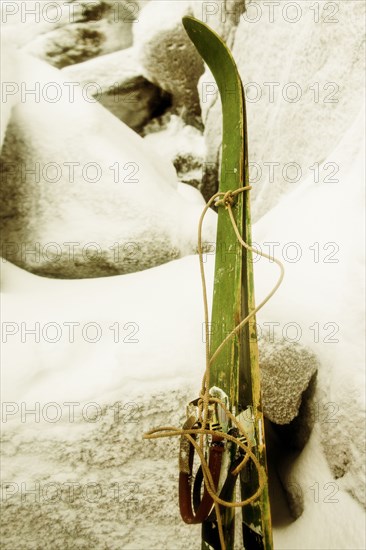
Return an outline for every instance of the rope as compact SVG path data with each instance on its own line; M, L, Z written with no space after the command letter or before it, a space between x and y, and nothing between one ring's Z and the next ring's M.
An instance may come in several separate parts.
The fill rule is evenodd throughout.
M219 533L220 542L222 550L226 550L221 516L219 506L221 505L229 508L242 507L256 500L263 491L266 481L266 473L252 450L250 440L243 426L220 399L212 397L209 392L210 370L212 364L229 340L243 328L269 300L277 290L282 282L284 275L284 268L281 262L247 244L242 238L237 227L232 209L235 203L236 196L251 189L251 186L245 186L232 191L215 193L209 200L203 210L198 223L198 250L203 297L206 339L206 366L198 402L198 415L197 428L185 429L167 426L154 429L143 435L144 439L155 439L165 437L185 436L198 454L201 464L205 486L213 500L215 509ZM240 244L247 250L275 262L280 267L280 275L276 284L266 298L241 321L224 339L210 357L209 330L209 318L206 280L204 270L202 239L202 227L205 215L214 202L216 206L223 206L228 212L233 229ZM215 486L212 477L204 452L204 439L206 435L216 436L234 443L245 453L243 459L233 471L233 475L238 475L250 459L253 463L258 473L258 489L251 495L242 501L232 502L221 499ZM214 403L221 407L241 435L246 440L246 444L238 438L224 432L207 428L209 405ZM199 443L195 440L194 435L199 435Z

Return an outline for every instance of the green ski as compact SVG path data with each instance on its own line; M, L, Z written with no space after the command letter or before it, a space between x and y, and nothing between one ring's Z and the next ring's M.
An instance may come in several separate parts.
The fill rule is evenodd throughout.
M263 418L261 403L260 384L255 316L240 331L228 341L213 361L210 372L210 386L227 398L228 407L233 415L240 420L251 440L252 450L258 460L265 479L263 489L255 500L242 507L242 521L243 547L247 550L268 550L272 548L272 533L266 469L266 459ZM210 69L216 81L221 96L223 118L222 157L219 192L224 193L248 186L248 163L245 103L242 83L235 63L230 51L218 35L202 22L191 17L184 17L183 22L186 31L199 53ZM224 339L254 308L253 266L250 252L240 245L234 232L231 220L224 208L218 208L218 215L214 291L211 324L210 355L220 346ZM236 194L232 210L236 225L243 240L250 245L251 241L251 226L249 196L247 191ZM215 508L202 520L202 549L220 549ZM259 482L258 470L249 459L240 473L241 499L244 500L257 491ZM227 550L234 548L234 520L235 508L220 506L221 519ZM235 478L229 479L232 466L228 465L226 480L218 481L222 500L231 501L235 499ZM229 460L234 460L236 448L233 444ZM210 467L217 481L219 475L214 473L215 466ZM214 464L215 457L209 459Z

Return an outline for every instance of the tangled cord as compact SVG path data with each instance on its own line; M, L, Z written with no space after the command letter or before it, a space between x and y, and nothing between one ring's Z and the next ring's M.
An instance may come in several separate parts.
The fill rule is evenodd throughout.
M243 426L220 399L211 396L209 392L210 369L213 362L229 340L241 330L271 298L277 290L282 282L284 275L284 267L280 261L252 247L243 240L239 232L232 210L236 198L239 194L250 190L252 186L245 186L232 191L215 193L209 200L203 210L198 223L198 249L203 297L206 340L206 366L198 402L198 413L197 426L190 429L185 429L168 426L154 429L143 435L144 439L154 439L166 437L184 436L194 448L200 459L205 486L214 503L221 547L222 550L226 550L221 516L219 506L224 506L229 508L242 507L256 500L263 491L266 481L266 473L253 452L250 440ZM205 215L214 202L216 206L224 206L228 212L235 234L240 244L247 250L275 262L280 267L280 275L276 284L266 298L239 323L225 338L210 357L209 328L209 319L206 280L204 270L202 239L202 227ZM204 454L204 437L209 435L216 436L236 444L245 453L243 459L232 472L233 476L239 474L250 458L258 472L258 489L246 499L236 502L226 501L221 499L215 486L207 460ZM222 431L207 428L209 408L210 404L216 404L221 407L226 415L237 429L240 435L236 437ZM199 444L194 438L199 434Z

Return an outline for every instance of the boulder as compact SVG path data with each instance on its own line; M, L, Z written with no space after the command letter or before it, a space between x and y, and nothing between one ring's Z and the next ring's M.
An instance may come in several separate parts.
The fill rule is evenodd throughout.
M2 229L2 252L7 259L31 271L49 276L73 278L91 277L136 271L157 265L177 257L196 252L196 225L204 203L201 195L192 189L188 197L177 180L173 166L150 149L146 142L96 102L87 87L74 86L55 69L40 61L24 55L19 56L19 72L27 86L37 90L35 94L25 96L25 88L21 85L13 93L18 99L7 132L2 152L2 168L3 174L1 223ZM215 213L209 212L205 231L205 240L213 241L215 233Z
M1 49L0 55L1 57L1 64L4 77L6 74L7 83L4 78L4 87L2 93L2 100L0 104L1 113L0 122L1 133L0 150L2 146L5 136L6 130L10 120L13 107L17 104L18 100L15 93L10 94L5 97L5 93L11 89L14 91L20 86L20 81L17 69L17 58L15 53L12 49L5 45Z
M186 122L200 127L200 108L197 87L198 80L204 69L202 60L189 39L184 29L181 21L183 16L192 13L191 3L187 1L162 2L158 0L153 0L142 10L138 24L134 26L134 43L137 50L137 58L143 69L143 76L164 90L172 95L173 113L181 115Z
M197 257L191 256L139 273L108 278L68 281L40 278L5 262L2 269L3 344L3 526L2 539L5 550L11 549L18 542L19 523L28 548L37 548L40 540L46 548L101 546L107 542L110 549L171 546L177 548L194 547L200 535L200 528L185 525L180 519L177 501L177 440L143 441L142 434L156 426L183 424L185 403L198 395L204 363L204 344L201 337L203 310ZM278 547L288 549L360 549L364 547L363 510L357 501L331 472L321 444L322 418L318 417L308 441L299 455L282 439L277 442L278 462L272 463L277 453L269 451L269 462L277 471L271 477L271 497L274 509L274 541ZM304 344L309 345L304 331L309 325L309 314L321 320L321 310L334 311L315 297L300 308L298 301L298 285L311 297L315 282L328 301L329 274L324 270L319 278L318 265L309 261L297 271L289 264L283 289L261 312L257 322L263 331L274 324L287 336L285 344L276 334L271 339L261 338L260 354L268 371L263 378L264 409L271 412L272 404L265 401L273 396L280 412L288 402L287 387L297 404L305 386L301 379L295 395L292 377L282 377L276 365L287 355L298 380L296 365L304 365ZM319 364L319 378L328 400L340 398L327 393L330 380L339 379L339 373L347 364L342 356L328 368L328 344L311 343ZM277 209L276 218L267 216L254 231L254 237L261 244L272 235L282 244L285 225L283 211ZM273 265L256 262L257 303L268 290L274 277ZM207 255L205 264L208 286L208 297L212 296L214 255ZM302 327L302 338L293 346L294 335L282 329L289 319ZM306 201L320 205L315 199L319 190L309 187L302 190L302 204ZM312 229L317 236L330 221L317 217L318 225ZM294 522L287 511L286 497L298 519ZM310 401L313 409L322 394L317 391ZM301 227L308 232L307 216L303 213ZM344 313L348 297L339 305ZM344 344L350 354L349 339ZM314 368L304 368L310 375Z
M72 81L84 86L95 83L93 96L106 108L131 128L136 131L141 132L146 123L159 114L170 104L170 95L142 77L142 70L137 61L134 47L98 57L63 69L63 75Z
M2 541L5 550L17 547L20 527L28 548L58 548L108 545L111 549L126 548L194 547L200 535L199 527L187 526L180 520L177 501L177 444L176 440L142 441L142 434L157 426L182 424L186 402L197 397L204 365L203 310L197 257L189 256L143 272L109 278L66 281L41 278L5 262L2 267L2 396L3 510ZM254 242L266 252L270 243L285 263L286 274L282 287L257 315L263 383L263 408L272 420L282 422L290 407L289 423L266 429L275 546L288 550L365 548L364 511L359 487L362 483L364 380L361 342L364 332L360 319L363 313L361 300L362 273L353 266L361 264L363 236L358 229L362 220L363 170L363 117L362 113L327 162L339 161L342 166L342 179L338 184L305 182L253 227ZM276 267L271 261L255 259L256 303L268 293L276 278ZM205 255L208 297L212 296L214 254ZM299 424L311 411L312 415L304 430ZM316 385L311 385L315 364L318 368ZM331 242L339 246L338 251L322 247ZM307 373L308 389L300 374ZM339 226L339 217L343 213L344 225Z
M224 1L220 2L211 2L204 0L193 0L192 5L193 15L198 19L205 23L223 38L230 48L232 46L234 39L236 30L245 8L246 0L236 0L232 2L228 2Z
M282 454L279 460L285 473L280 475L285 487L289 483L289 492L297 492L309 501L316 496L309 494L305 480L313 479L314 488L323 492L323 496L317 494L315 502L340 502L341 496L329 497L332 493L347 492L364 507L365 502L362 490L364 475L363 431L361 427L365 406L363 353L360 345L364 331L359 298L364 292L362 273L364 238L360 205L364 200L364 110L360 111L349 130L332 153L325 159L324 164L337 162L340 167L340 177L337 183L313 183L310 177L255 224L254 240L262 250L282 260L285 266L285 279L283 285L256 318L264 337L275 339L283 337L294 350L299 343L316 354L319 365L315 385L307 398L311 399L292 422L298 422L290 430L285 427L276 432L281 438L279 445L285 449L292 447L295 455L304 448L294 464L287 464ZM256 279L257 296L265 297L276 277L273 263L254 257L256 269L267 269L267 277L264 273ZM314 449L315 443L303 444L309 436L321 448L327 467L327 475L319 476L316 469L310 474L312 459L308 446ZM298 356L291 361L292 368L303 367L302 359ZM286 377L288 362L283 354L284 362L282 376ZM276 363L276 354L270 353L271 364ZM308 429L314 426L310 436ZM301 435L294 436L294 430Z
M26 52L36 56L59 68L78 63L91 58L131 46L132 42L132 27L138 19L140 8L139 2L129 2L125 0L82 0L78 2L69 1L63 2L59 1L45 4L41 2L23 2L13 3L12 9L5 7L5 33L15 45L22 46Z
M363 101L364 95L364 58L362 54L364 6L359 2L335 4L318 4L300 3L270 6L266 1L248 3L246 13L240 16L232 51L243 81L247 99L250 175L253 185L253 219L258 219L286 193L293 189L307 176L311 176L314 182L339 181L339 163L326 165L323 175L319 175L319 166L337 145L341 137L350 126ZM217 89L210 73L206 72L200 79L199 88L201 97L207 149L205 177L207 190L205 196L211 195L217 186L221 127L221 105L217 97ZM337 50L340 39L343 47Z
M365 411L365 405L360 395L360 388L364 381L363 373L357 373L352 379L345 373L341 379L333 382L330 394L338 397L329 399L329 394L323 391L320 413L320 420L323 424L322 428L321 441L329 467L335 479L357 500L366 508L366 502L364 484L364 480L366 476L364 450L362 446L362 432L359 427L364 423ZM346 436L347 445L342 445ZM352 410L352 415L348 412Z
M290 343L283 338L273 338L268 337L259 340L262 385L263 401L263 410L266 417L272 422L280 425L289 424L294 418L298 416L303 395L318 369L318 363L315 353L296 343Z

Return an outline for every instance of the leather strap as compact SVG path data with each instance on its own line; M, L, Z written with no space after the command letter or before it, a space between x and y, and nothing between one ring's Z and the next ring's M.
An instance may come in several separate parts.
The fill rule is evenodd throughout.
M201 466L198 470L193 483L193 472L194 446L183 435L182 438L185 442L181 441L180 463L184 462L184 466L180 468L179 483L179 503L181 516L184 522L188 524L194 524L201 523L207 518L211 511L213 504L213 500L205 486L201 499L201 491L203 480L203 475ZM209 450L209 458L208 465L213 479L214 487L218 486L224 449L222 438L213 436L213 440ZM185 460L182 461L182 453ZM188 450L188 456L185 455Z

